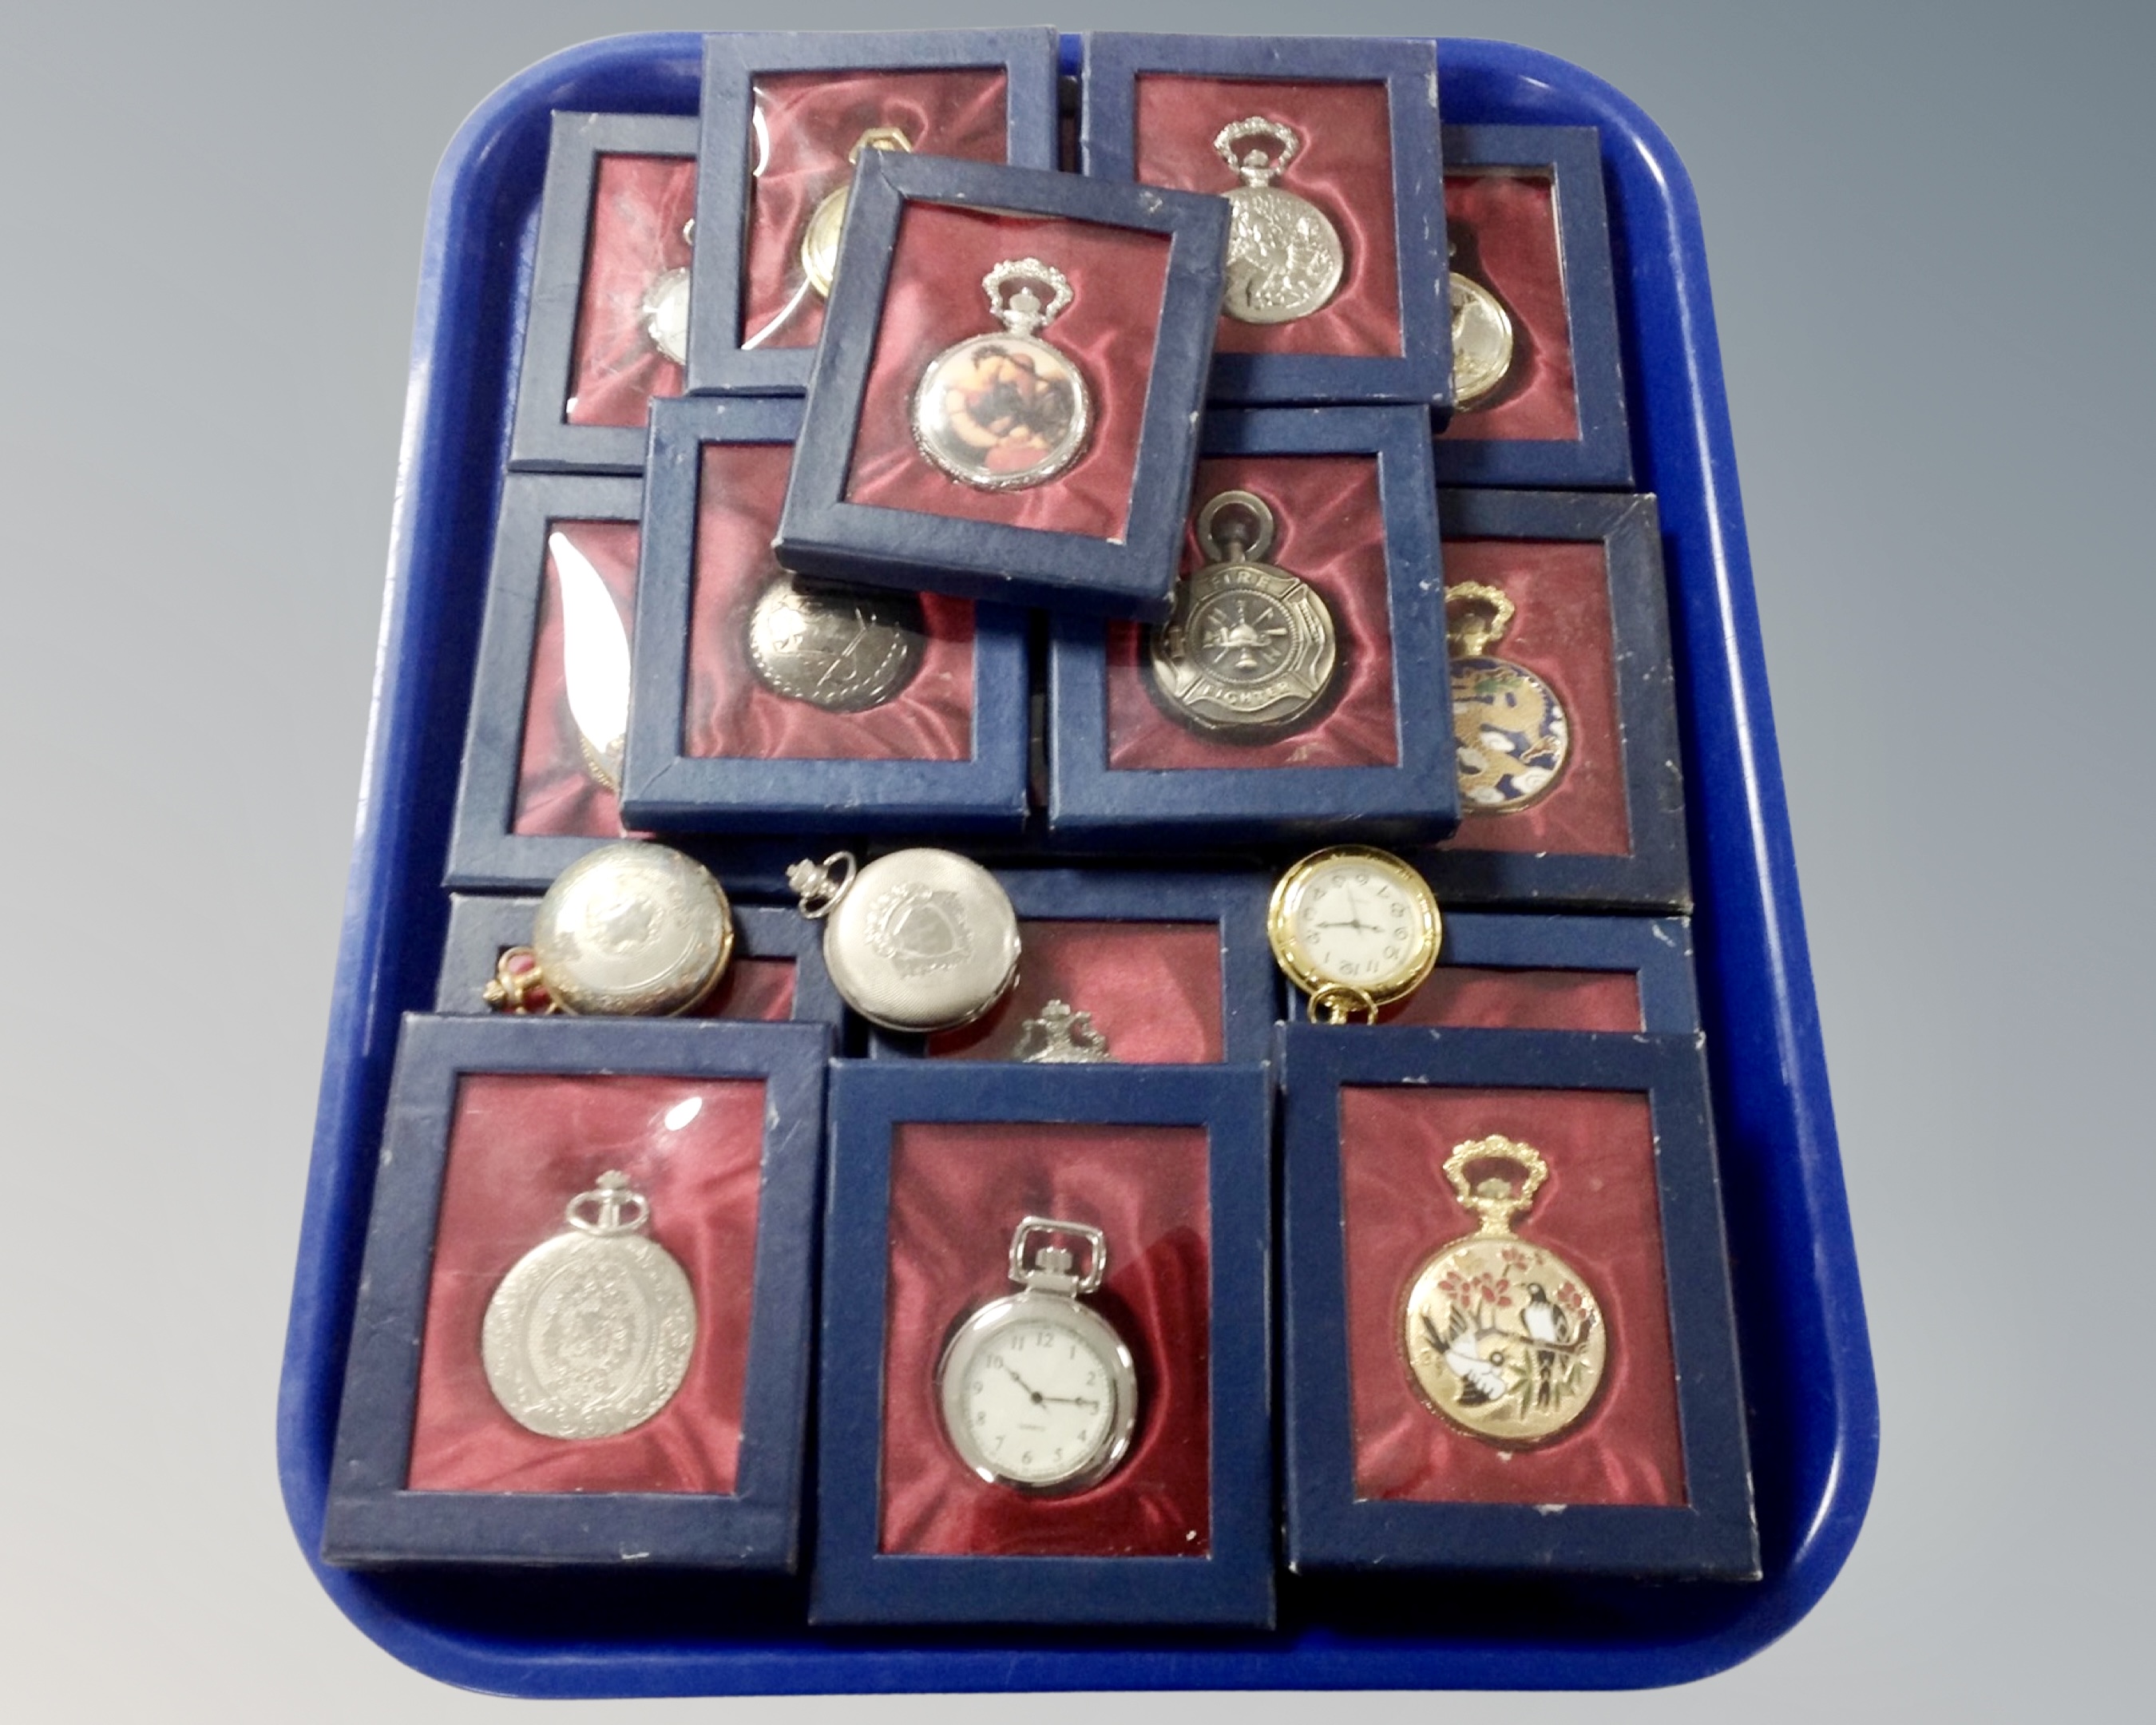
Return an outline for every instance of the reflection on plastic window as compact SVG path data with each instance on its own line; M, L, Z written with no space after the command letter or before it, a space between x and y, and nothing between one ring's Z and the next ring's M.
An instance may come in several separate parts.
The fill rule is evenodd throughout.
M516 834L613 838L623 836L617 793L621 744L628 716L629 619L633 616L639 530L634 522L561 521L550 523L530 666L511 831Z
M680 396L683 387L696 165L692 158L606 154L598 164L566 418L577 425L641 426L653 398Z
M891 1553L1204 1556L1209 1547L1209 1227L1207 1137L1203 1128L1097 1125L910 1123L897 1129L891 1163L880 1548ZM1065 1225L1029 1236L1016 1281L1011 1260L1014 1234L1029 1216ZM1096 1287L1084 1287L1096 1251L1106 1267ZM1116 1347L1128 1350L1128 1381L1119 1389Z
M1455 441L1479 439L1573 440L1579 435L1575 382L1553 180L1548 172L1517 170L1456 170L1446 174L1445 198L1455 290L1454 313L1455 374L1461 384L1463 403L1442 435ZM1502 352L1501 374L1471 400L1467 378L1476 355L1488 359Z
M1509 969L1440 963L1418 990L1379 1011L1380 1024L1639 1033L1645 1029L1637 973L1558 968Z
M737 1479L752 1286L742 1267L753 1261L761 1173L765 1086L759 1081L581 1075L473 1074L459 1084L433 1258L408 1481L413 1491L732 1492ZM535 1250L565 1235L588 1237L593 1222L614 1238L651 1241L685 1277L693 1333L674 1390L639 1380L643 1361L667 1353L660 1320L680 1317L661 1297L609 1332L567 1353L525 1322L537 1381L495 1387L482 1348L490 1320L503 1322L497 1291ZM577 1378L578 1405L625 1408L613 1422L660 1404L634 1424L601 1436L553 1435L532 1427L554 1419L546 1391ZM609 1223L594 1195L613 1189L618 1204ZM568 1222L567 1206L582 1196L583 1229Z
M755 124L741 337L744 349L814 347L819 335L855 152L862 147L901 148L943 157L1002 163L1007 154L1006 74L1000 68L962 68L935 70L818 71L762 74L753 82Z
M1019 924L1024 956L1018 982L987 1015L973 1024L932 1036L927 1046L930 1056L974 1060L1101 1060L1135 1063L1211 1063L1221 1060L1223 1003L1219 927L1214 923L1027 920Z
M1553 1504L1682 1504L1686 1498L1662 1260L1652 1117L1647 1097L1632 1092L1347 1086L1340 1110L1349 1367L1357 1497L1366 1499ZM1494 1139L1532 1148L1547 1176L1509 1224L1513 1239L1487 1241L1489 1263L1448 1262L1449 1285L1421 1274L1478 1230L1478 1221L1445 1170L1455 1149ZM1463 1173L1478 1198L1507 1190L1502 1174L1474 1161ZM1410 1323L1428 1317L1418 1346L1408 1338Z

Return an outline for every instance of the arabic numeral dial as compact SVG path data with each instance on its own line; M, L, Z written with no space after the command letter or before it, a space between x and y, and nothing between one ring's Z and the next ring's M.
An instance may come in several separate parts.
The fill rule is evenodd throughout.
M1024 1484L1045 1485L1069 1477L1093 1460L1108 1438L1114 1408L1109 1367L1086 1336L1051 1318L1029 1316L998 1327L980 1342L965 1375L963 1420L974 1444L998 1474Z

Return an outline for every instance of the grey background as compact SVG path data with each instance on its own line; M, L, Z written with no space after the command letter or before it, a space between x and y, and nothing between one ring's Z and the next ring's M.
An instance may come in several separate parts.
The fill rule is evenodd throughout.
M1689 163L1703 204L1776 706L1886 1414L1885 1456L1870 1523L1840 1583L1787 1640L1733 1673L1674 1694L1455 1702L1381 1695L1348 1703L1374 1722L1466 1705L1520 1722L1567 1717L2082 1717L2143 1692L2149 1517L2150 734L2142 671L2151 648L2151 19L2146 5L1545 3L1154 0L1067 8L1059 25L1482 34L1534 44L1599 71L1657 116ZM18 1719L464 1720L505 1707L444 1690L377 1652L331 1609L304 1568L276 1497L270 1421L370 686L421 226L434 163L461 117L500 80L558 47L620 30L767 24L770 9L724 3L253 5L13 7L1 23L0 228L0 710L5 719L4 1231L0 1231L0 1690ZM734 1702L738 1718L983 1721L1045 1705L990 1698ZM998 20L988 7L833 0L788 18L832 27ZM1144 1697L1123 1717L1306 1716L1337 1701ZM566 1707L548 1717L674 1718L719 1711L695 1702Z

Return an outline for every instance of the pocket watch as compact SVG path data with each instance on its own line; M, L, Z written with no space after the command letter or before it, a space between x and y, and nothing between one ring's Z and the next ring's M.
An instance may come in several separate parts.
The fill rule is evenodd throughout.
M1006 993L1017 978L1020 947L1017 916L1002 886L980 865L951 851L917 847L893 852L859 867L850 852L795 864L786 873L804 915L825 921L823 953L833 984L849 1005L874 1024L895 1031L928 1032L959 1027L978 1019Z
M531 943L505 952L484 994L490 1005L516 1013L534 1011L533 994L544 992L547 1011L582 1015L671 1016L688 1011L706 997L727 968L734 938L730 904L720 883L696 860L661 845L631 840L600 845L568 865L550 887L536 910Z
M1291 981L1310 995L1312 1016L1337 1025L1358 1011L1373 1020L1378 1009L1407 996L1425 981L1435 964L1441 940L1441 922L1435 898L1420 874L1394 855L1366 846L1337 846L1317 851L1293 865L1276 884L1268 911L1268 935L1277 961Z
M1337 231L1325 213L1310 201L1273 184L1301 151L1301 139L1293 129L1259 115L1224 126L1214 141L1214 148L1244 182L1224 194L1232 207L1223 308L1227 316L1246 323L1268 325L1293 321L1321 309L1334 295L1343 273L1346 256ZM1270 140L1276 149L1270 154L1259 140Z
M518 1424L544 1436L572 1439L603 1438L629 1430L651 1419L672 1399L685 1377L696 1335L696 1310L689 1280L676 1259L643 1233L651 1214L649 1202L619 1171L608 1171L566 1206L569 1230L532 1248L509 1271L494 1292L482 1320L481 1353L486 1378L497 1402Z
M819 296L828 297L838 264L840 237L850 198L850 184L831 192L818 203L804 228L798 253L800 264L809 287ZM897 127L877 126L865 131L847 154L848 165L857 163L863 149L911 152L912 146L907 134Z
M1401 1342L1415 1389L1433 1410L1472 1435L1508 1446L1540 1442L1558 1435L1587 1411L1604 1379L1609 1337L1599 1302L1582 1276L1556 1255L1513 1234L1512 1219L1526 1211L1548 1176L1548 1163L1531 1145L1495 1135L1456 1145L1443 1168L1461 1204L1481 1219L1478 1230L1442 1248L1419 1268L1401 1307ZM1468 1170L1477 1166L1511 1165L1517 1178L1492 1174L1471 1184Z
M919 598L903 592L803 583L783 569L762 590L752 609L748 627L749 657L759 680L777 693L833 712L857 713L886 704L904 691L920 668L927 628Z
M685 364L690 297L690 269L685 266L668 269L654 277L648 286L639 309L647 337L662 356L676 364ZM694 221L692 218L681 229L684 241L693 245Z
M1460 793L1466 810L1505 814L1529 807L1553 788L1568 757L1569 726L1563 703L1549 683L1530 669L1487 653L1502 637L1516 614L1514 604L1501 589L1480 583L1460 583L1445 588L1451 664L1451 691Z
M1455 268L1449 272L1453 384L1455 408L1471 408L1480 404L1503 382L1511 367L1514 349L1514 330L1508 311L1491 289Z
M1329 608L1314 588L1286 570L1261 561L1273 545L1276 523L1270 506L1252 493L1231 489L1210 498L1197 514L1195 532L1202 553L1211 561L1178 584L1170 620L1148 632L1149 657L1155 685L1172 715L1197 729L1260 739L1297 723L1323 702L1339 661L1336 631Z
M981 280L993 312L1007 333L969 337L947 348L929 364L915 390L911 408L912 437L923 455L947 475L978 489L998 490L1030 487L1060 474L1083 451L1090 430L1090 401L1084 379L1072 360L1037 336L1073 302L1073 289L1062 272L1035 258L998 262Z
M947 1433L966 1466L984 1481L1043 1495L1078 1492L1100 1482L1122 1462L1130 1447L1137 1415L1137 1373L1132 1353L1111 1325L1078 1298L1099 1288L1107 1259L1101 1230L1085 1224L1029 1215L1019 1224L1009 1248L1009 1275L1022 1291L990 1301L968 1314L952 1333L937 1369L937 1387ZM1074 1272L1072 1254L1065 1245L1044 1244L1028 1255L1035 1235L1081 1240L1091 1249L1083 1274Z

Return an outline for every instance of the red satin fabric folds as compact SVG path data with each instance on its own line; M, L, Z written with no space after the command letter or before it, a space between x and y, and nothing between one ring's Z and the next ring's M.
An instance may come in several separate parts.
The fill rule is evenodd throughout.
M1567 969L1505 969L1441 963L1413 994L1380 1010L1378 1021L1383 1024L1638 1033L1645 1029L1636 973Z
M1111 621L1106 635L1108 765L1111 770L1393 765L1399 758L1384 525L1374 455L1245 456L1201 460L1192 494L1192 521L1211 497L1230 489L1247 490L1266 502L1275 516L1276 538L1261 560L1285 569L1314 588L1332 614L1340 655L1332 700L1293 729L1256 742L1229 741L1224 733L1195 732L1167 714L1154 693L1147 629L1126 621ZM1183 565L1184 578L1208 562L1187 528Z
M1121 542L1125 533L1147 393L1159 336L1170 236L1092 223L910 201L903 209L850 464L845 496L855 503ZM999 492L980 490L947 476L916 448L910 425L913 392L932 359L954 343L1002 331L981 282L997 263L1033 258L1061 270L1074 290L1070 305L1036 336L1077 366L1091 403L1091 429L1086 450L1058 475L1027 489Z
M1487 169L1450 172L1445 177L1445 208L1454 246L1453 267L1493 291L1511 317L1514 336L1512 363L1505 380L1492 394L1456 413L1442 436L1452 439L1573 440L1578 436L1575 381L1553 180L1548 172Z
M414 1491L729 1493L734 1489L742 1427L763 1134L764 1086L761 1081L583 1075L475 1074L459 1084L434 1253L408 1484ZM606 1439L567 1440L542 1436L516 1424L493 1399L480 1353L483 1315L497 1286L525 1253L567 1229L564 1206L608 1169L619 1169L651 1204L649 1234L681 1264L697 1301L697 1334L687 1373L675 1396L645 1425Z
M930 1056L977 1060L1017 1059L1023 1026L1055 999L1088 1014L1117 1062L1194 1064L1216 1062L1223 1057L1220 929L1214 923L1025 920L1020 924L1024 957L1018 983L989 1014L973 1024L932 1035L927 1045Z
M1661 1240L1654 1142L1648 1098L1630 1092L1348 1086L1340 1096L1349 1363L1358 1498L1511 1503L1681 1505L1686 1499ZM1515 1231L1566 1260L1592 1287L1609 1329L1606 1374L1594 1404L1568 1429L1537 1445L1509 1451L1452 1425L1419 1399L1404 1358L1399 1317L1408 1288L1427 1259L1476 1228L1441 1171L1455 1145L1495 1133L1532 1144L1548 1161L1550 1176Z
M640 426L646 423L650 400L680 396L685 380L683 367L659 352L646 331L643 305L654 280L666 270L690 266L691 246L682 230L694 216L696 162L684 157L608 155L598 159L565 419L578 425Z
M1346 260L1341 283L1324 307L1282 324L1254 325L1222 316L1216 336L1217 352L1394 356L1404 352L1388 91L1383 84L1239 80L1154 73L1138 76L1136 94L1136 177L1140 182L1218 195L1233 190L1242 181L1213 146L1222 126L1257 116L1284 124L1299 135L1301 151L1272 183L1317 205L1337 231Z
M892 1152L880 1550L897 1553L1102 1556L1205 1555L1209 1547L1209 1224L1207 1138L1202 1128L1073 1124L913 1123L898 1127ZM1026 1214L1089 1224L1105 1232L1110 1269L1102 1289L1086 1300L1120 1332L1136 1359L1140 1410L1132 1450L1101 1484L1066 1497L1036 1497L979 1480L960 1461L943 1430L935 1370L952 1330L980 1305L1017 1291L1006 1275L1012 1230Z
M862 712L834 712L771 690L757 676L747 654L747 624L757 598L781 570L769 547L781 509L793 452L789 445L710 444L702 449L683 744L687 755L761 759L871 759L964 760L972 756L974 613L971 602L934 594L921 596L927 637L921 665L911 682L893 700Z
M560 574L549 549L538 603L511 831L522 834L620 838L624 835L617 794L597 781L589 770L566 691ZM639 530L636 522L557 521L549 523L549 536L558 531L593 564L615 603L627 639L634 613Z
M1606 555L1599 542L1447 540L1444 547L1447 584L1474 582L1496 587L1512 600L1517 614L1506 635L1486 651L1534 671L1555 691L1569 721L1569 752L1559 779L1538 803L1510 812L1470 810L1445 849L1620 855L1630 851L1623 737L1619 723Z
M761 74L755 81L754 100L763 123L763 138L749 140L751 177L740 339L746 342L767 329L759 347L798 348L814 347L821 331L825 302L814 290L804 291L799 251L806 225L824 198L849 186L854 171L849 157L864 133L878 126L901 131L916 152L998 163L1007 157L1007 75L1000 67L928 70L813 71ZM768 153L755 172L765 141Z

